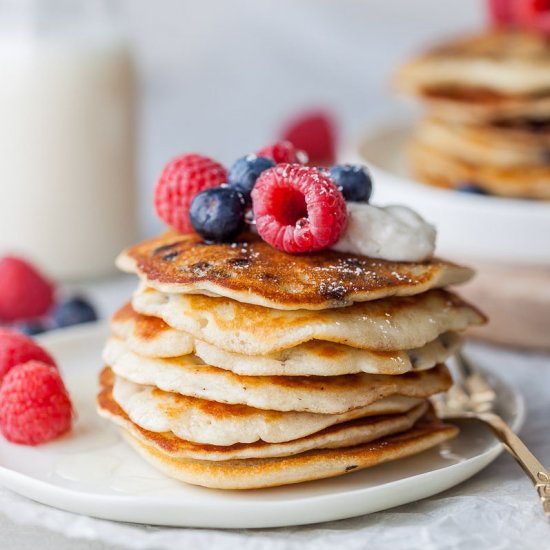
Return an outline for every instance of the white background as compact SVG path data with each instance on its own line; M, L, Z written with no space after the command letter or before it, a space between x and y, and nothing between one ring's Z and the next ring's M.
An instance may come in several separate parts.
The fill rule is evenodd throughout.
M348 141L381 119L398 117L403 103L391 94L390 77L397 64L419 48L450 35L476 30L486 23L484 0L123 0L120 11L134 45L141 86L141 130L139 165L142 233L150 234L161 228L152 211L151 194L155 179L169 157L182 152L193 151L208 154L226 163L271 141L285 120L309 107L325 107L332 111L340 124L342 140Z

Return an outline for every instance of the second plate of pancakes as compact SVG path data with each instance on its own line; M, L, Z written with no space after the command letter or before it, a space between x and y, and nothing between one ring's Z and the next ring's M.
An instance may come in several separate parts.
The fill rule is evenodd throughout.
M373 199L374 204L402 203L412 207L438 228L438 254L465 261L478 261L531 266L550 267L550 248L542 236L550 233L550 202L475 195L429 186L416 181L409 175L405 152L415 127L414 121L390 122L372 130L344 155L343 161L366 163L372 170L376 183Z

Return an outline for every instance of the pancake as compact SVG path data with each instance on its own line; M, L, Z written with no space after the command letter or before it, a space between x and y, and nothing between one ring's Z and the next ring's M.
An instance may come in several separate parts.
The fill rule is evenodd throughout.
M194 352L194 339L191 335L181 331L174 330L157 317L147 317L136 313L129 302L128 303L115 312L111 321L111 329L117 337L126 341L128 346L138 354L154 357L176 357Z
M113 334L120 340L124 340L129 350L147 357L169 358L190 353L194 350L196 356L206 364L233 371L238 374L256 376L268 375L299 376L331 376L363 372L377 374L400 374L413 370L424 370L444 361L457 351L462 341L461 335L453 332L445 333L423 347L405 351L381 352L357 349L345 345L313 340L286 350L266 355L257 355L253 356L229 352L193 338L189 335L171 328L160 319L139 314L128 305L116 312L111 322ZM179 354L163 344L173 337L175 342L180 333L184 344L180 346L176 345L173 349L187 349L186 343L190 338L193 343L190 351ZM156 344L157 329L162 336L157 348ZM164 338L169 332L173 334L168 338Z
M395 79L396 86L401 90L420 96L439 91L460 93L464 96L468 92L479 100L490 102L501 96L548 96L550 92L550 42L541 33L532 33L513 30L495 30L448 42L434 48L405 64L399 70Z
M137 273L148 286L165 293L195 293L226 297L241 302L283 310L309 309L318 310L389 297L417 295L430 289L466 282L474 273L469 269L436 259L424 262L393 262L327 250L310 254L290 255L275 249L255 235L243 235L237 243L204 244L197 234L182 235L175 233L167 233L159 237L131 247L118 257L117 264L124 271Z
M495 167L488 165L480 165L467 163L457 158L413 140L409 146L408 155L411 170L415 178L430 184L442 187L453 188L466 184L474 184L491 194L507 197L550 200L550 165L544 166Z
M550 164L550 131L543 132L530 130L518 124L480 125L449 124L443 121L432 118L423 121L418 125L415 134L415 140L419 143L440 152L444 155L451 153L453 157L470 164L485 165L506 168L517 168L535 166L543 166L547 168Z
M384 409L387 413L398 412L406 412L418 406L422 401L418 399L398 397L394 398L386 398L386 402L376 407L360 407L339 415L318 414L303 412L286 412L261 410L243 405L224 404L162 391L151 386L140 386L117 376L112 385L112 398L120 407L133 423L146 430L157 433L170 432L176 437L190 442L221 446L228 446L240 443L253 443L259 441L270 443L282 443L298 439L320 431L328 427L355 419L380 415Z
M430 370L406 373L400 376L365 374L359 374L329 377L241 376L228 371L194 362L191 355L175 359L152 359L139 356L127 350L121 341L118 354L112 346L104 359L116 375L140 385L154 386L165 391L222 403L241 404L260 409L280 411L299 411L326 414L340 414L355 408L367 406L383 398L396 395L417 398L423 398L448 389L451 384L451 378L445 366L439 365Z
M434 340L419 348L405 351L381 352L353 348L349 346L316 340L310 341L289 349L271 354L254 356L228 352L205 342L197 341L195 354L207 364L243 375L260 376L332 376L361 373L399 375L413 370L417 371L431 368L439 363L443 363L459 349L463 338L455 332L447 332L439 336Z
M431 90L422 92L422 99L433 116L450 123L467 124L490 124L496 122L503 121L512 123L525 120L536 122L550 120L550 95L538 97L522 96L509 96L505 95L480 93L472 90L468 91L463 89Z
M443 333L451 331L461 331L472 325L482 324L485 320L482 314L452 293L441 290L433 290L414 297L396 297L356 304L352 306L318 311L282 311L249 304L240 303L229 299L195 295L163 294L152 289L142 288L134 296L132 303L134 309L141 314L159 317L172 327L191 334L197 339L227 351L250 355L267 354L290 348L311 340L329 341L363 349L383 351L408 350L421 347L434 340Z
M256 439L250 443L213 444L199 443L180 437L172 431L149 430L134 421L113 397L113 372L107 368L100 374L101 390L97 398L97 406L99 414L128 431L143 442L174 458L188 458L204 460L225 460L249 458L262 458L278 456L287 456L317 448L335 448L363 443L394 433L410 429L419 418L426 412L428 405L427 401L417 400L406 412L357 418L350 414L347 421L329 425L317 431L292 440L274 443ZM213 416L216 421L225 417L227 409L235 406L221 405L212 403L213 407L221 409L221 415ZM307 419L309 413L291 413L297 421ZM246 410L241 413L237 412L236 418L246 417ZM283 430L290 425L286 423L280 428ZM289 413L274 413L282 416Z
M252 489L284 485L337 476L416 454L435 446L455 436L459 432L457 427L440 422L429 410L411 429L401 433L384 437L375 441L354 446L331 449L312 450L286 457L218 461L178 459L124 430L123 435L143 458L166 475L191 484L220 489Z

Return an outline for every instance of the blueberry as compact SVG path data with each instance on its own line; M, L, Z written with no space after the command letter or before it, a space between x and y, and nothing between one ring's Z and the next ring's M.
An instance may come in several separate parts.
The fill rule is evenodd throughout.
M463 193L488 196L490 194L482 188L477 185L473 183L464 183L457 186L456 190Z
M258 177L264 171L275 166L275 162L267 157L259 157L255 155L248 155L238 159L231 167L229 171L228 178L229 186L241 192L245 197L248 200Z
M207 189L196 195L191 204L189 213L191 224L196 232L202 236L208 242L225 242L229 241L238 235L244 227L244 220L246 208L246 201L242 193L230 187L225 186Z
M57 305L52 314L52 319L55 327L60 328L90 322L97 320L97 314L94 308L84 297L76 296L66 300Z
M34 336L45 332L49 329L48 325L44 320L40 319L35 319L31 320L23 321L15 325L15 329L21 333L30 336Z
M372 193L372 181L369 173L366 167L358 165L343 164L345 165L335 165L330 168L330 176L333 181L341 190L346 201L355 202L364 202L368 203Z

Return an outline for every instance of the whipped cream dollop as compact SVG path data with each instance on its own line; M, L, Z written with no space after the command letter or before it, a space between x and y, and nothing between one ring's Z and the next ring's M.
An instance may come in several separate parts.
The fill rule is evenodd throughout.
M423 261L432 257L435 249L436 231L434 227L423 219L419 214L407 207L398 205L378 207L365 203L348 202L347 206L349 215L347 228L343 236L331 249L338 251L362 255L393 261Z

